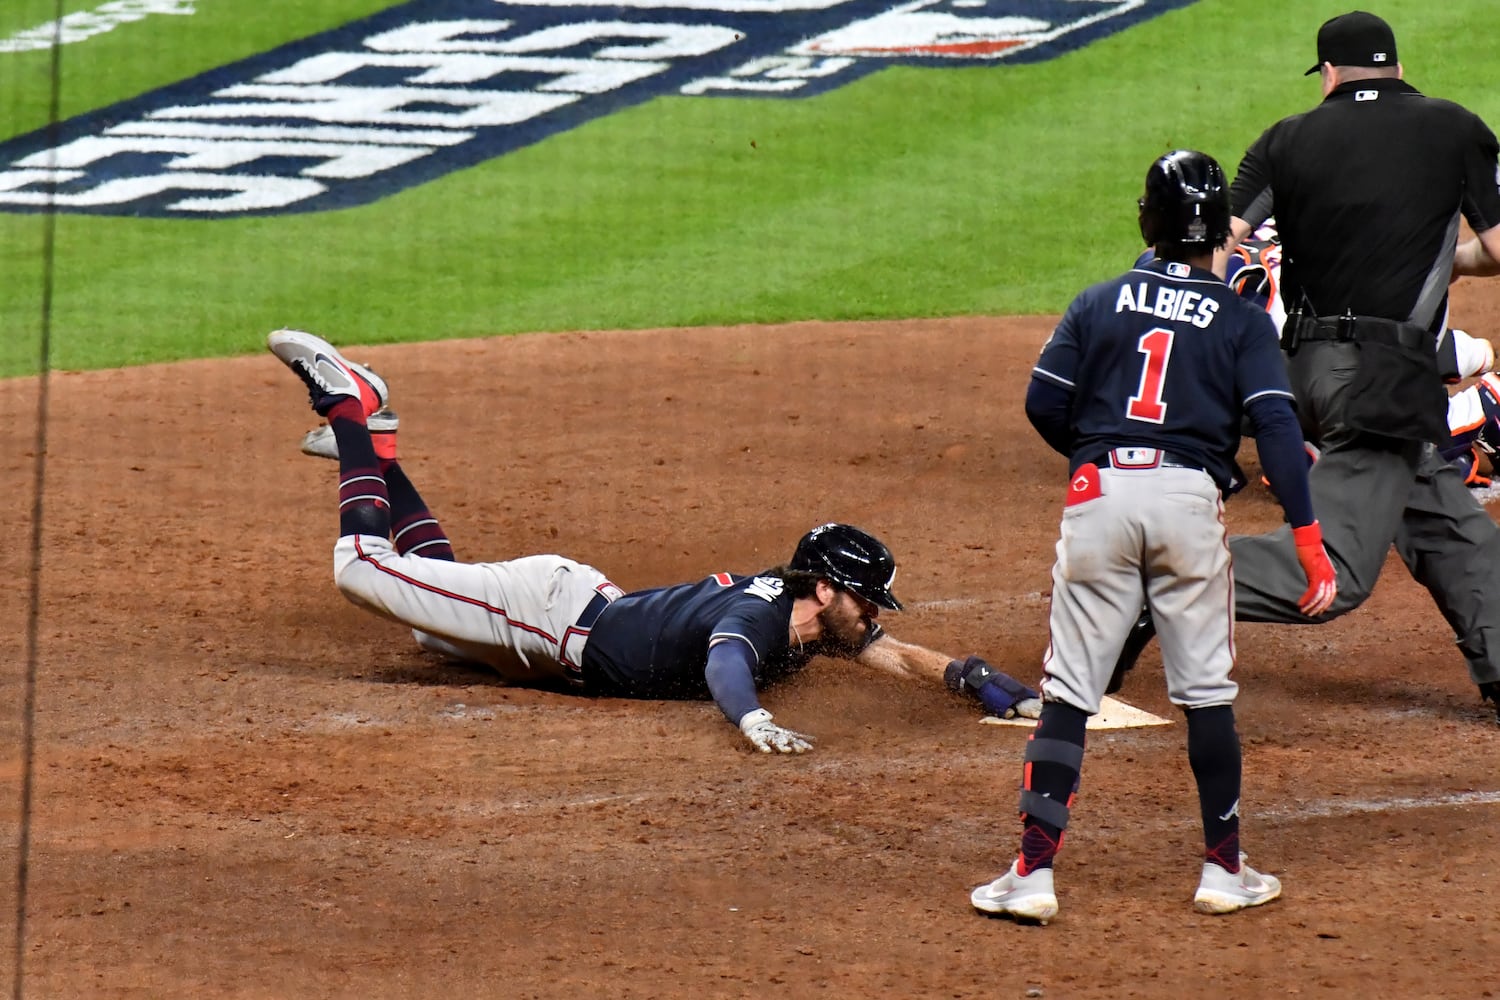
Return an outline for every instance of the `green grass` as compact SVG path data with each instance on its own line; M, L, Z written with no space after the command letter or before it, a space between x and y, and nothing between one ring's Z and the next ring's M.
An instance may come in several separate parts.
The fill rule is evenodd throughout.
M892 68L812 100L665 97L360 209L226 222L57 217L52 359L55 368L85 368L257 351L268 329L299 324L346 342L388 342L528 331L943 315L1059 312L1078 289L1125 266L1138 250L1133 203L1150 158L1179 144L1206 149L1231 168L1265 124L1318 101L1317 81L1299 75L1313 60L1315 27L1332 9L1298 0L1204 0L1042 65L952 69ZM382 4L331 0L314 4L203 4L193 18L155 17L67 49L66 115L104 104L366 13ZM1487 81L1493 58L1494 0L1392 0L1380 10L1394 25L1409 78L1426 92L1460 101L1500 126L1500 95ZM40 319L42 220L1 214L0 375L35 370ZM27 76L27 98L0 107L10 135L37 125L38 96ZM35 71L0 54L0 81Z

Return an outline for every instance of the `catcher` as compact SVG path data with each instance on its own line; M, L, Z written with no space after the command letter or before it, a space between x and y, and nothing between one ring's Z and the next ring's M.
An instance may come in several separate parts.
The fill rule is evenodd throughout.
M397 460L394 427L373 436L367 424L388 405L389 387L375 372L345 359L327 342L303 331L279 330L269 335L268 348L306 384L314 409L327 419L339 464L340 536L334 548L334 581L351 602L410 627L422 648L464 661L487 665L512 684L565 687L583 694L647 699L712 699L757 751L796 754L811 749L811 738L777 724L756 697L759 688L801 671L815 655L843 658L896 676L940 682L977 700L993 715L1037 717L1042 709L1036 692L972 655L962 660L893 638L876 620L881 611L903 609L891 589L897 565L884 543L847 524L824 524L803 535L788 563L753 575L718 573L695 582L625 594L597 569L557 555L534 555L502 562L463 563Z

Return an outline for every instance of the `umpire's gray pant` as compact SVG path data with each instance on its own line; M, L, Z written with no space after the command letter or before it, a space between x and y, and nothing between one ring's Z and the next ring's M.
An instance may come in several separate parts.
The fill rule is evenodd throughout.
M1310 472L1312 499L1332 563L1338 572L1339 595L1329 611L1315 620L1302 615L1295 604L1306 586L1288 525L1265 535L1231 537L1236 593L1236 618L1243 621L1303 624L1328 620L1356 608L1370 595L1393 543L1414 578L1428 590L1451 627L1475 684L1500 681L1500 529L1470 493L1457 470L1442 461L1433 445L1373 437L1351 430L1344 421L1348 389L1358 361L1358 348L1353 344L1321 341L1304 344L1288 364L1304 427L1318 437L1321 455Z

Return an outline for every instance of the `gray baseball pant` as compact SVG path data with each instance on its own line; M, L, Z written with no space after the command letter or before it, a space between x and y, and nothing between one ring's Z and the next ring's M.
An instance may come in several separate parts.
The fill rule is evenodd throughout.
M1464 484L1460 474L1440 458L1434 445L1372 436L1354 430L1344 422L1348 389L1358 361L1357 345L1323 340L1304 344L1288 364L1304 427L1315 429L1322 453L1310 472L1312 499L1330 557L1338 573L1339 596L1328 612L1314 620L1300 614L1296 601L1307 587L1288 525L1264 535L1231 537L1238 621L1302 624L1326 621L1356 608L1370 595L1393 543L1412 576L1429 591L1450 626L1476 685L1500 680L1500 530Z

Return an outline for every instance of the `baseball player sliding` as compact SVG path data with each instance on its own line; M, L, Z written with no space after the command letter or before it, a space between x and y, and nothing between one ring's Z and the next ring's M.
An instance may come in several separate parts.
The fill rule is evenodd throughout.
M811 738L779 725L757 699L759 688L800 671L816 655L844 658L897 676L938 681L979 701L993 715L1037 717L1042 708L1036 692L972 655L962 660L891 637L876 619L882 610L902 610L891 589L897 565L884 543L856 527L834 523L815 527L799 541L789 563L752 575L718 573L697 582L625 594L597 569L558 555L534 555L502 562L456 562L451 543L398 462L393 416L373 436L368 425L375 413L388 413L388 384L370 369L349 361L323 339L301 331L279 330L269 335L268 348L306 384L314 409L327 419L339 464L340 535L334 547L335 583L351 602L410 627L424 649L489 666L511 683L540 685L563 681L579 693L646 699L712 699L756 750L794 755L811 749Z
M1241 755L1234 714L1233 582L1221 498L1231 487L1243 419L1250 419L1263 462L1292 527L1307 586L1299 605L1310 616L1328 609L1338 590L1311 503L1302 441L1275 329L1267 314L1239 296L1212 273L1213 253L1230 234L1228 185L1218 164L1204 153L1178 149L1151 164L1139 208L1140 230L1156 258L1077 296L1042 351L1026 393L1026 414L1042 437L1069 460L1070 478L1056 551L1040 720L1026 745L1020 800L1023 828L1018 856L1003 876L972 891L971 904L981 912L1046 923L1059 911L1052 872L1080 783L1087 719L1097 712L1123 643L1144 602L1158 622L1169 697L1186 714L1189 761L1198 786L1205 852L1193 905L1201 912L1223 914L1272 901L1282 892L1279 880L1249 868L1240 851Z

